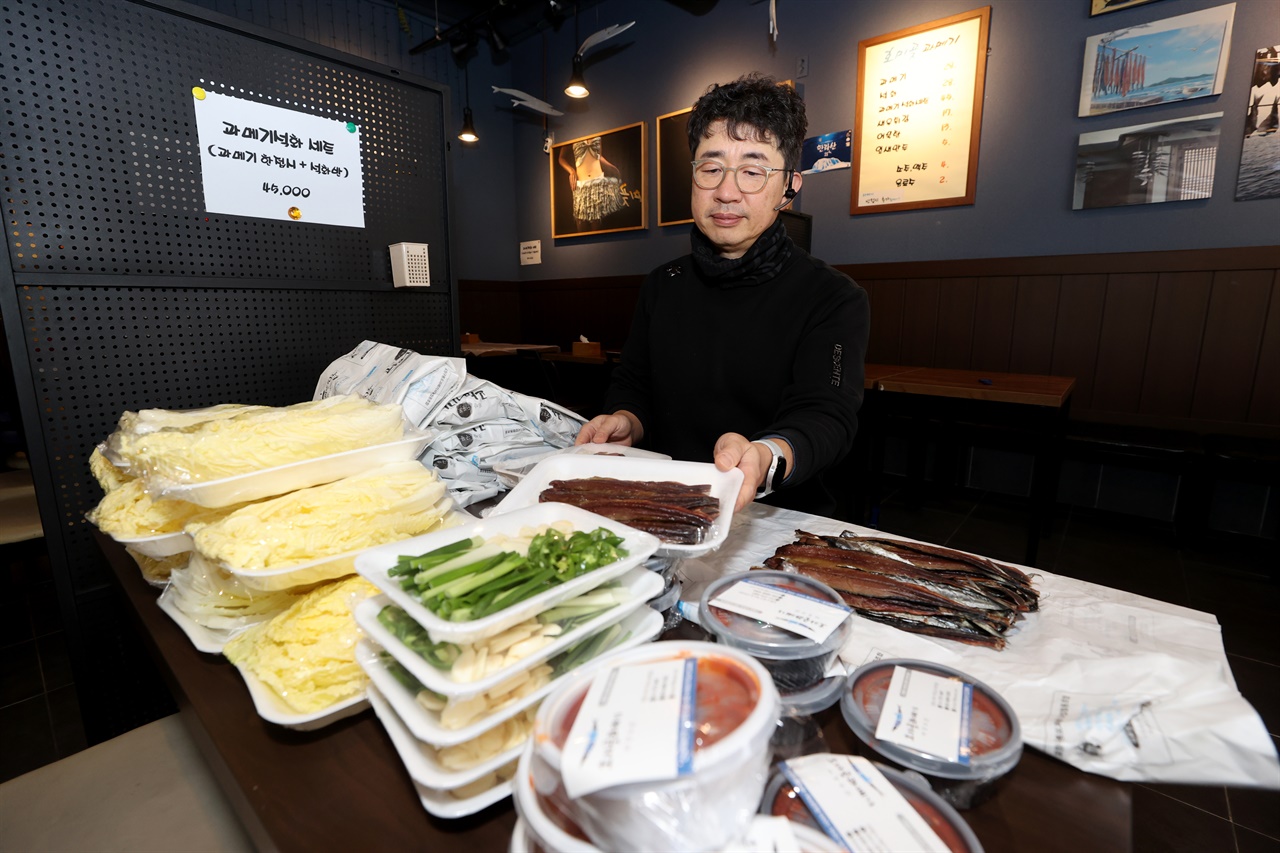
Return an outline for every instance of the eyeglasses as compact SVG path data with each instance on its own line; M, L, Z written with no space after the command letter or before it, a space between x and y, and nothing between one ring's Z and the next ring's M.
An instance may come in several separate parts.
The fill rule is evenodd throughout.
M778 172L791 172L795 170L751 164L734 167L729 167L717 161L708 159L691 160L694 182L699 188L709 190L719 187L723 182L727 172L733 172L738 189L745 194L753 194L762 191L773 173Z

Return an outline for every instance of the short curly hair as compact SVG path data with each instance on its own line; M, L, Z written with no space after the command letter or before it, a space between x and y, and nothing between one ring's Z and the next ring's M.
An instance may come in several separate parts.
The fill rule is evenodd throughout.
M804 102L792 86L779 83L775 78L753 72L726 84L712 84L704 95L695 102L688 122L688 139L691 152L696 152L700 142L709 135L711 127L718 121L725 120L728 135L735 140L748 139L775 144L783 155L785 168L799 169L803 139L808 126Z

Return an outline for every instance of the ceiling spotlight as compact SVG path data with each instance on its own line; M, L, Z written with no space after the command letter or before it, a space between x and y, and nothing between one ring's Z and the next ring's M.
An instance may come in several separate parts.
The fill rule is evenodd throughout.
M503 36L496 26L490 23L486 34L486 36L494 53L504 53L507 49L507 41Z
M584 98L589 95L589 91L586 85L583 73L583 59L579 56L575 56L573 60L571 78L565 90L565 94L573 98Z
M472 109L468 106L464 108L464 119L462 128L458 135L459 140L470 143L480 140L474 128Z
M469 100L469 64L464 67L464 80L465 96L464 119L462 127L458 135L458 139L464 142L470 143L477 142L479 138L475 130L473 116Z

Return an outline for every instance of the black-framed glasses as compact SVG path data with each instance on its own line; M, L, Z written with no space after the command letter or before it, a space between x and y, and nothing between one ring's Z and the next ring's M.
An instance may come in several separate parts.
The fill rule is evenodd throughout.
M692 160L693 181L699 188L709 190L717 188L722 184L727 173L733 171L737 188L745 194L754 194L762 191L773 173L795 171L790 169L764 166L752 163L736 167L729 167L722 163L709 159Z

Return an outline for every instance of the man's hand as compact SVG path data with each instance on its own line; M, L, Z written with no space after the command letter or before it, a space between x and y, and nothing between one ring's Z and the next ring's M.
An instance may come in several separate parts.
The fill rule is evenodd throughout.
M597 416L583 426L575 439L575 446L590 443L609 443L632 446L643 438L643 428L636 416L624 410L617 413Z
M736 467L743 471L744 477L735 505L735 512L739 512L752 502L759 487L764 480L772 460L772 454L764 446L753 443L744 436L736 433L726 433L717 440L714 449L714 459L716 467L722 471L729 471Z

